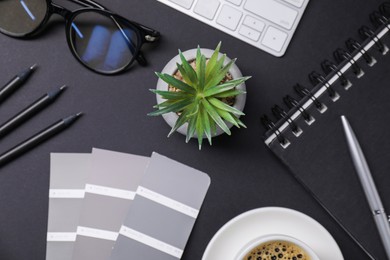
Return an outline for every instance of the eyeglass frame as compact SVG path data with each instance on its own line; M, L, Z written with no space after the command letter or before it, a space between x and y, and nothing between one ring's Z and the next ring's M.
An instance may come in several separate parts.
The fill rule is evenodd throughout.
M37 28L30 32L23 34L19 34L13 33L0 29L0 32L10 37L23 39L30 38L40 33L43 29L53 14L57 14L61 16L65 19L65 29L67 42L72 54L82 65L90 70L100 74L109 75L117 74L127 70L134 62L135 59L142 67L148 64L141 50L142 45L145 43L152 43L157 41L160 37L160 33L157 31L151 28L123 17L111 11L102 5L92 0L67 0L73 3L83 6L83 8L79 8L74 11L69 10L55 3L51 0L45 0L47 4L47 8L45 16L37 27ZM117 21L122 21L134 31L137 35L137 46L132 58L126 65L116 70L107 72L95 69L87 65L78 55L75 47L71 39L71 28L74 17L85 12L93 12L101 14L112 19L118 27L122 30Z

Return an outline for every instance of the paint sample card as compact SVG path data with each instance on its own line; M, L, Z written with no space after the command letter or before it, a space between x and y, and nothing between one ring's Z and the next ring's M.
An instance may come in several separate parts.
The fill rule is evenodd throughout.
M121 226L132 202L135 196L136 191L146 168L150 158L146 157L97 149L93 149L91 159L91 163L85 187L85 196L77 230L77 235L72 260L107 260L110 256L112 248L117 238Z
M204 173L163 156L153 152L151 160L140 185L137 189L135 198L123 223L120 229L119 235L112 252L110 260L124 260L133 259L152 260L156 259L163 260L175 260L180 259L210 184L210 177Z
M71 260L72 256L81 207L82 207L87 174L89 166L90 154L72 154L52 153L50 159L50 180L49 199L48 226L46 256L46 260Z

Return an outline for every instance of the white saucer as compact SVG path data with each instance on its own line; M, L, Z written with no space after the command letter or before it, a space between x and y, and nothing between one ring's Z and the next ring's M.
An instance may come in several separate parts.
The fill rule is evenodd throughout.
M310 217L297 211L285 208L275 207L265 207L246 212L234 218L227 223L217 232L209 243L201 260L234 260L240 249L250 241L259 236L271 234L282 234L294 237L302 241L312 248L314 252L318 255L321 260L344 260L341 251L336 242L327 230L319 223Z

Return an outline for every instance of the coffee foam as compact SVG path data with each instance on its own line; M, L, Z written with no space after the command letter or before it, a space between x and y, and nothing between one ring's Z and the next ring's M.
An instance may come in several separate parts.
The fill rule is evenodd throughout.
M282 241L269 241L259 245L254 248L247 254L245 256L242 260L310 260L310 256L299 246L290 242Z

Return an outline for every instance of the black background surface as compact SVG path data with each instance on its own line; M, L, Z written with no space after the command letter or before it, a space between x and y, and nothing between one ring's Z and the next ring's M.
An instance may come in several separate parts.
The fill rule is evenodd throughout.
M367 259L341 230L301 188L263 142L264 131L259 118L264 113L270 114L270 109L275 103L280 104L283 96L293 92L291 87L298 82L310 87L307 74L313 70L320 71L320 62L326 58L331 60L333 51L339 47L344 47L344 41L350 37L358 38L357 29L362 25L369 24L368 14L379 6L382 1L372 0L311 1L283 58L276 58L174 10L154 0L99 0L103 4L121 15L159 30L163 36L159 44L146 48L145 55L150 63L148 67L135 66L126 73L111 77L103 76L90 72L77 62L68 49L64 32L64 24L59 17L53 17L44 33L32 40L18 40L0 34L0 82L4 83L19 71L35 63L39 63L39 68L24 87L0 106L0 121L2 122L49 90L66 84L70 87L54 104L1 141L0 151L4 151L59 118L82 111L86 114L74 126L11 163L0 169L0 260L40 260L45 258L49 177L49 152L89 152L94 147L148 156L154 151L210 174L212 183L182 259L187 260L200 260L208 242L219 228L233 217L250 209L268 206L279 206L295 209L309 215L321 223L335 238L342 250L345 259ZM232 136L223 135L214 139L212 148L206 144L199 152L195 139L186 145L183 135L175 134L168 139L169 126L159 117L146 117L156 102L155 96L148 89L155 87L157 79L153 72L160 71L171 58L176 55L179 48L184 51L195 47L214 48L220 40L223 44L222 51L232 58L238 57L237 63L243 74L254 76L247 83L247 102L243 119L248 128L243 130L233 129Z

